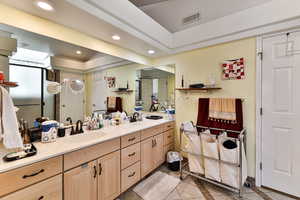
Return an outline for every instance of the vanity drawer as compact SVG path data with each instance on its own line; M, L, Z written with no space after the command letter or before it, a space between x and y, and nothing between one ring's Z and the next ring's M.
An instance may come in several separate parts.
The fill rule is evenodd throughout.
M62 200L62 175L58 175L54 177L28 187L22 190L13 193L2 198L0 199L3 200L25 200L23 199L30 200Z
M164 145L167 145L173 143L174 137L174 130L172 129L170 130L169 130L165 132L164 133Z
M17 169L13 170L0 174L0 181L1 185L0 190L0 196L10 193L25 187L33 184L50 177L58 174L62 172L62 156L57 157L53 158L43 161L39 162Z
M169 122L165 124L164 127L164 131L168 131L168 130L176 128L175 127L175 123L173 122Z
M137 163L129 167L121 172L121 189L123 193L125 191L132 186L140 180L140 166L141 168L140 162Z
M135 163L140 160L140 143L139 143L132 145L121 150L121 168L123 169Z
M102 156L118 150L120 149L120 138L116 139L105 142L88 147L80 150L65 154L64 157L64 169L65 171L78 166L85 163L98 158Z
M164 125L161 125L153 127L143 130L142 129L141 140L144 140L148 138L159 134L163 132L164 132Z
M121 137L121 148L124 148L130 145L134 144L138 142L140 142L141 137L141 133L140 132L136 132L136 133L131 134Z

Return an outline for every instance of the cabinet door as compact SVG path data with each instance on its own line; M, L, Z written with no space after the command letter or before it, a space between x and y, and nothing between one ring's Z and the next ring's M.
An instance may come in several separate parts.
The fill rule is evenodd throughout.
M97 200L97 164L96 160L91 162L87 163L80 166L65 173L64 174L64 200L81 200L85 199L92 200Z
M164 138L163 134L158 134L160 135L154 136L153 140L154 140L153 157L153 167L155 168L162 164L165 160L164 151Z
M154 167L153 166L153 150L154 142L153 137L150 138L141 142L141 176L143 177L145 176L152 171Z
M112 200L119 196L120 194L120 151L116 151L116 152L108 154L108 155L103 157L98 160L99 169L98 188L98 200Z

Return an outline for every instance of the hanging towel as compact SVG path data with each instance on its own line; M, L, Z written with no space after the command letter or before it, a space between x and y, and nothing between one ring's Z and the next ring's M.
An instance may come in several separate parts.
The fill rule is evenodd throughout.
M210 100L209 98L209 120L225 122L226 123L231 123L235 124L236 122L236 104L235 106L236 100L234 99L214 98L211 98Z
M14 105L12 99L9 94L7 90L0 86L0 99L1 103L0 108L0 119L1 117L0 124L0 140L3 140L3 143L5 147L9 149L18 148L23 148L23 143L19 129L17 118Z
M110 113L120 111L118 112L123 112L122 105L122 98L120 97L107 97L107 112Z
M199 98L198 110L197 125L202 126L214 128L225 129L230 130L241 131L243 128L243 117L242 100L240 99L235 99L236 103L235 102L236 110L236 121L238 121L234 124L230 123L226 123L219 121L217 121L209 120L209 99L207 98ZM227 132L228 136L232 137L236 137L239 136L235 133ZM210 130L212 134L219 134L219 131Z
M109 109L114 109L116 106L116 97L111 96L107 98L109 99L108 100L107 104Z

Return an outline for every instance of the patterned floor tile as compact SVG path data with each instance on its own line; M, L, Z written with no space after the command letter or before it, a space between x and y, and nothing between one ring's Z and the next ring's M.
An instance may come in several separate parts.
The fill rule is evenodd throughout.
M176 188L177 191L180 196L183 200L188 199L196 198L200 200L205 200L205 199L199 188L195 185L189 183L181 182Z
M182 200L177 190L176 189L172 192L171 192L165 200Z
M292 198L265 188L258 187L253 189L244 187L243 190L243 196L241 199L238 194L234 193L222 188L206 182L202 181L190 176L187 176L180 182L176 189L171 192L165 200L300 200L299 198ZM121 200L144 200L136 194L131 189L123 194L118 198ZM180 172L174 172L169 170L166 165L164 165L157 169L174 177L180 177Z
M274 192L267 193L268 197L269 196L274 200L299 200L300 198L294 198L278 193Z

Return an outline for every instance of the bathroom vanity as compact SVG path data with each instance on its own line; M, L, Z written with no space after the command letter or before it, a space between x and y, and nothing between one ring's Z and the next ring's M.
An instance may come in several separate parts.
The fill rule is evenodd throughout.
M166 153L174 147L174 134L175 122L164 119L159 120L146 120L139 122L104 128L96 131L89 131L83 134L58 139L55 143L41 144L43 143L35 143L38 153L36 156L8 163L4 163L1 158L0 165L0 200L23 200L25 196L27 200L40 200L44 199L51 200L81 200L85 199L94 200L112 200L145 177L164 162L166 157Z

